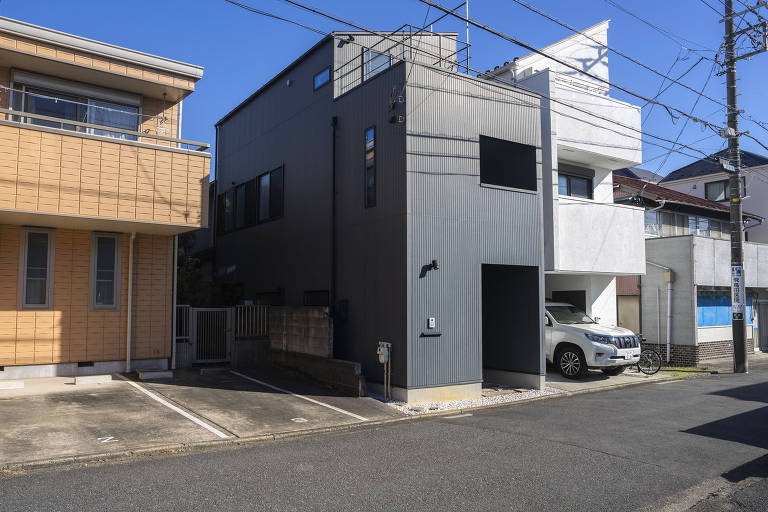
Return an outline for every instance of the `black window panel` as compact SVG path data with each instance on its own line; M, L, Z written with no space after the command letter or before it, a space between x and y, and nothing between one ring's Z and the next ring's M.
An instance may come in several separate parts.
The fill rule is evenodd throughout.
M537 191L536 152L535 147L501 139L480 135L480 173L481 183L533 191Z
M230 190L224 194L224 231L226 232L230 231L234 229L235 222L235 218L234 205L235 197L234 190Z
M255 179L244 184L245 194L245 204L244 208L246 225L252 225L258 223L258 187L257 180Z
M304 292L304 298L303 302L304 306L329 306L329 290L309 290Z
M238 229L246 226L246 186L244 184L239 186L235 189L234 214L234 228Z
M271 171L270 205L270 219L280 218L283 214L283 167Z
M364 204L366 208L376 206L376 160L375 156L376 148L376 131L374 126L365 130L364 145Z

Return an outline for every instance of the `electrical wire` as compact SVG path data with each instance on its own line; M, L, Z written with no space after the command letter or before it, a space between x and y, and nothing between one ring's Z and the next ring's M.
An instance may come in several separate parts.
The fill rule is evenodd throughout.
M658 26L625 8L613 0L604 0L605 2L627 14L657 31L677 44L687 49L694 51L699 51L682 44L684 42L694 45L716 54L718 53L718 51L701 44L682 37Z
M685 130L688 124L688 120L687 117L677 136L675 139L675 144L677 143ZM714 73L716 66L714 63L709 74L702 89L705 90L711 79ZM671 150L659 165L656 171L656 174L659 174L664 165L666 164L671 153ZM703 95L699 95L693 105L690 112L693 113Z
M673 143L674 141L610 119L534 91L532 91L535 95L540 96L552 102L562 104L571 109L579 111L585 114L611 123L652 138L666 142ZM455 77L466 80L477 80L467 75L451 72L435 66L399 56L399 60L431 69L439 73L449 73ZM387 36L371 30L354 23L339 19L331 15L323 13L317 9L310 7L308 9L315 13L373 35L386 38ZM593 125L600 128L633 138L642 142L669 150L666 146L637 137L600 125ZM364 46L354 41L350 41L345 37L338 36L328 31L324 34L335 39L356 45L365 48ZM505 89L511 87L509 83L494 77L483 76L487 82L495 81L502 84ZM707 159L712 156L700 150L680 143L679 146L701 154ZM701 158L684 152L678 149L672 151L691 158ZM549 109L566 117L574 117L561 112ZM539 108L544 108L529 102L527 106ZM291 0L283 0L295 5L303 5ZM474 72L478 71L469 68Z
M585 75L597 81L613 87L619 90L644 101L657 104L666 109L670 116L674 118L676 113L678 116L687 117L693 121L707 126L720 128L720 126L702 119L697 118L680 109L652 99L644 95L631 90L594 74L566 61L547 53L489 26L478 22L452 12L451 16L455 17L470 24L539 55L540 55L577 72ZM436 3L431 0L418 0L421 2L432 6L445 12L449 12L447 9ZM293 3L298 3L293 0L283 0Z

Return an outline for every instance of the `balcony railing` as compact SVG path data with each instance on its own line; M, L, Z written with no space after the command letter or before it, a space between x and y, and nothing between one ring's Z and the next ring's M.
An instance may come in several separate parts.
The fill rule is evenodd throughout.
M175 144L178 148L183 146L188 150L203 151L210 148L210 144L194 141L154 134L149 131L132 131L110 126L89 123L25 112L0 107L0 114L5 114L5 120L17 123L29 125L36 128L46 128L47 126L33 123L32 120L38 120L58 124L58 129L77 132L91 136L112 138L121 141L138 141L152 143L165 142ZM124 135L137 138L135 139L128 139L112 135L105 135L89 132L89 130Z
M134 231L180 232L203 226L207 219L202 207L207 199L211 154L204 151L209 144L150 133L139 132L0 108L0 222L60 226L88 223L91 229L114 230L119 228L113 221L132 221ZM69 125L91 131L97 130L135 135L138 140L128 140L111 136L29 123L29 118ZM43 214L48 216L30 219L29 214Z

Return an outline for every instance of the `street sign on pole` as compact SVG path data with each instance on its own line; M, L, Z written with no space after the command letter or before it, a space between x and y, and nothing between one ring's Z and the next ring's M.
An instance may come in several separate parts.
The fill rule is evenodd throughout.
M732 318L735 320L744 320L744 303L745 293L743 275L743 266L732 266L731 270L732 292L731 305L732 303Z

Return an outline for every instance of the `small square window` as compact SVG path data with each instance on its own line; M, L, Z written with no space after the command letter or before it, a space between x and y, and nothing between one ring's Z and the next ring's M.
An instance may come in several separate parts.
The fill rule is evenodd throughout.
M320 88L329 82L331 78L331 70L330 66L314 75L313 80L313 89L316 90Z

